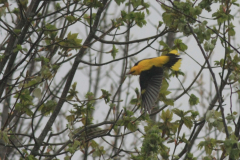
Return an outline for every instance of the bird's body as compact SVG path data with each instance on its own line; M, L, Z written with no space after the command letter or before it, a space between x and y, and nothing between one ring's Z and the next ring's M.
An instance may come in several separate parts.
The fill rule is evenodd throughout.
M151 114L151 110L158 98L159 93L163 76L163 71L164 67L170 68L173 70L178 71L180 67L181 63L181 59L177 50L172 50L172 51L165 55L154 58L144 59L136 63L130 70L129 74L136 75L140 75L139 79L140 83L141 90L142 106L145 110L145 112L147 111Z

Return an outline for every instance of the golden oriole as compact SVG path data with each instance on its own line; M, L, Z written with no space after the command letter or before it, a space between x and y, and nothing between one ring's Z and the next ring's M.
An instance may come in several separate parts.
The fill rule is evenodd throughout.
M181 59L177 50L173 50L168 53L168 54L153 58L145 59L141 60L134 65L130 70L128 74L136 75L140 75L139 79L140 83L141 91L141 97L142 101L141 104L145 111L146 114L147 110L150 115L151 111L151 110L158 98L161 85L163 76L163 68L165 67L170 68L175 71L178 71L180 67L181 63Z

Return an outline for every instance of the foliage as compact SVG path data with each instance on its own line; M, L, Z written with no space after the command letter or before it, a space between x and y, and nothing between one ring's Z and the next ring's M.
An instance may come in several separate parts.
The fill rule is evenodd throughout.
M0 51L0 104L1 108L0 153L0 159L25 159L29 160L42 159L132 159L136 160L175 159L195 160L200 159L227 159L234 160L240 158L239 128L240 124L239 109L240 90L239 89L240 81L239 30L239 5L237 0L225 1L216 0L186 1L179 1L113 0L99 0L45 1L21 0L17 2L1 0L0 15L1 38ZM141 94L137 79L133 76L127 76L128 69L140 59L154 57L167 54L172 50L178 50L182 59L182 65L179 71L164 68L164 72L158 99L150 114L141 111Z

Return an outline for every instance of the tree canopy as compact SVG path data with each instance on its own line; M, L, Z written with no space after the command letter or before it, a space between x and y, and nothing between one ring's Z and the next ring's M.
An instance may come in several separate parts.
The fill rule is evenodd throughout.
M239 38L235 35L239 34L239 5L237 0L189 0L185 1L175 0L155 0L151 1L141 0L42 0L19 0L15 1L1 0L0 13L0 105L1 119L0 142L0 159L65 159L132 159L137 160L174 159L197 160L228 159L235 160L240 158L240 145L239 140L240 124L239 103L240 91ZM137 76L127 76L128 69L141 59L155 57L169 53L172 49L180 51L182 62L180 71L165 69L161 88L159 92L159 101L150 115L145 113L141 109L141 95Z

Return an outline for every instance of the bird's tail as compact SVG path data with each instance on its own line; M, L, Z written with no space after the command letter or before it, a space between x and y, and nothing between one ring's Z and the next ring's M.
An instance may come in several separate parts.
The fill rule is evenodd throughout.
M181 65L181 60L182 60L179 56L179 54L177 50L173 50L171 51L167 54L163 56L167 56L169 57L169 61L165 64L163 65L165 66L172 69L172 70L177 71L178 71Z

